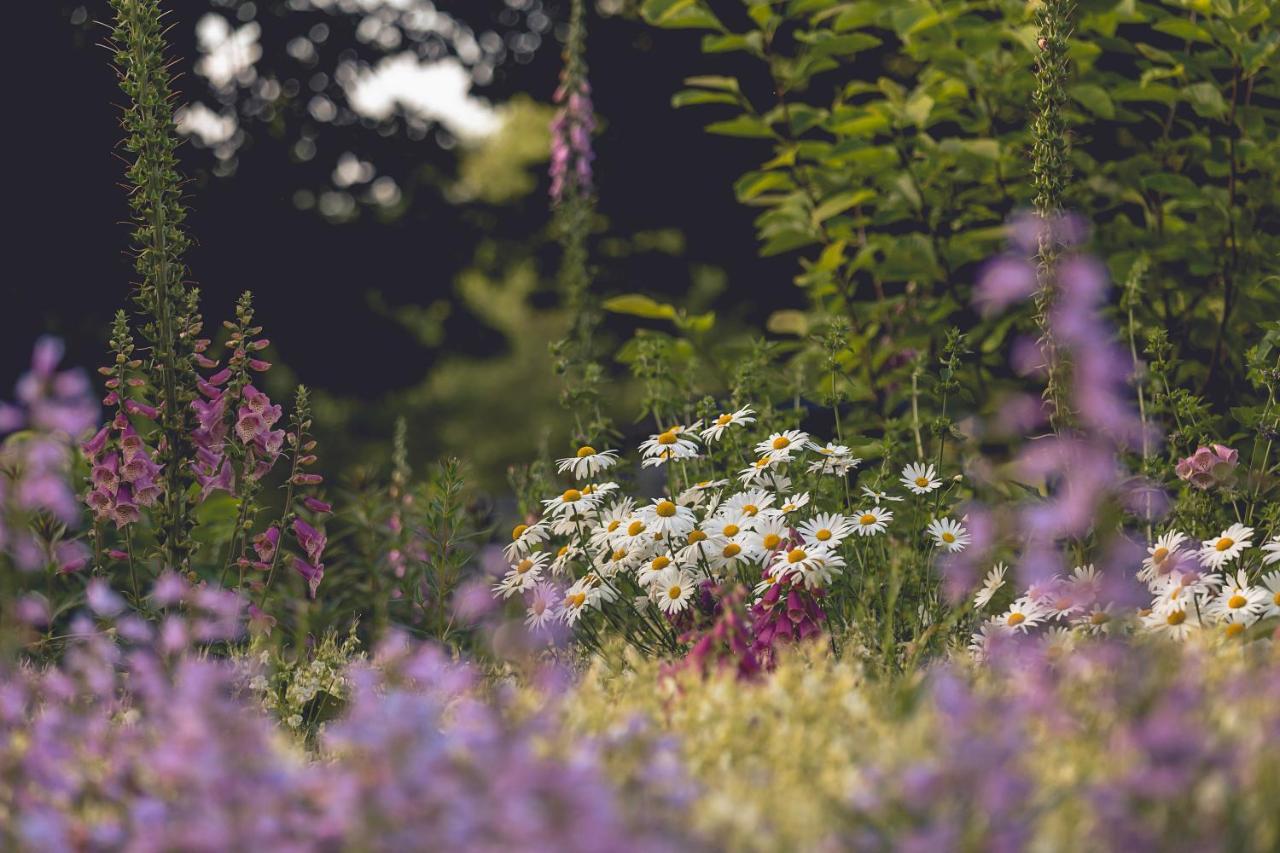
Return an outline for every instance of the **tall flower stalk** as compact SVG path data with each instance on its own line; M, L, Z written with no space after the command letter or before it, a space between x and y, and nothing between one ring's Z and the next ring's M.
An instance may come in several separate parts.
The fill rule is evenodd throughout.
M164 488L158 512L156 536L164 566L188 568L191 546L192 506L187 497L193 474L181 461L188 456L194 371L194 341L199 332L199 319L194 309L196 293L186 287L183 257L190 241L182 229L186 213L181 198L181 179L178 173L171 81L165 56L162 14L158 0L111 0L116 19L111 41L121 88L130 100L120 121L125 132L124 148L130 158L126 176L134 227L132 239L138 281L134 297L147 319L139 329L150 348L147 370L154 382L161 436L158 445Z
M1051 406L1050 418L1055 430L1060 429L1068 415L1062 393L1063 371L1061 356L1054 342L1048 318L1054 299L1052 271L1060 238L1048 224L1061 221L1064 193L1070 178L1069 150L1065 111L1067 96L1065 85L1070 69L1067 43L1073 31L1074 0L1045 0L1035 13L1039 53L1035 69L1036 85L1033 93L1032 148L1032 177L1035 210L1040 220L1037 251L1038 287L1034 308L1046 362L1047 377L1044 398Z
M599 406L604 369L593 358L593 334L599 323L599 309L591 303L589 292L591 275L587 242L595 205L593 186L591 137L595 123L585 60L586 12L584 0L573 0L560 84L554 96L559 107L551 126L551 199L555 220L554 227L563 250L559 277L571 325L566 337L553 345L557 373L563 378L563 402L575 417L575 438L583 444L601 438L611 430Z

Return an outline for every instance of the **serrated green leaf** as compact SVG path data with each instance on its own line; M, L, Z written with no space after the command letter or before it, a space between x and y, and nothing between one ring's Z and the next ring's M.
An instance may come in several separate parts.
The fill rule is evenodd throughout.
M1192 84L1182 89L1183 95L1198 115L1208 118L1223 118L1227 112L1227 105L1221 91L1215 83L1206 81Z
M874 198L875 194L873 190L863 188L855 190L838 193L826 199L815 208L812 216L814 224L819 224L829 218Z
M747 138L773 138L775 134L763 121L755 117L743 115L726 121L715 122L705 126L705 130L710 133L727 136Z

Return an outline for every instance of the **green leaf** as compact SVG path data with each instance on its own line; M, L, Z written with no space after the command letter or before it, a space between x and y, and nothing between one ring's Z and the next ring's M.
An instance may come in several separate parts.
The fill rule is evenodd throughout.
M1107 91L1097 84L1079 84L1070 89L1070 95L1090 112L1103 119L1113 119L1115 115L1115 107Z
M1212 36L1208 31L1189 20L1178 18L1171 18L1159 22L1153 25L1152 29L1181 39L1210 44L1214 41Z
M1195 112L1202 117L1221 119L1227 114L1227 106L1220 90L1214 83L1206 81L1187 86L1182 91L1185 98L1190 104Z
M801 336L807 334L809 327L809 321L806 313L793 309L778 310L770 315L766 324L767 330L775 334L790 334Z
M717 17L698 0L645 0L640 12L647 22L664 28L693 28L726 30Z
M875 194L873 190L863 189L842 192L828 198L815 208L812 216L814 224L819 224L829 218L874 198Z
M934 99L927 94L918 91L907 100L904 110L906 116L915 126L924 127L935 103Z
M786 173L775 171L767 172L750 172L735 182L734 188L737 198L741 201L748 201L770 190L791 190L795 188L794 182Z
M740 51L746 51L756 54L762 53L763 47L763 35L758 31L752 31L744 34L708 34L703 37L701 45L702 51L707 54Z
M671 100L672 107L678 108L691 105L713 103L722 103L736 105L740 102L734 95L724 92L717 92L695 89L688 89L676 93Z
M737 78L727 76L703 75L685 78L684 84L689 86L735 93L741 91Z
M744 115L729 120L711 123L705 127L706 132L727 136L747 138L773 138L775 134L762 120L751 116Z
M672 305L661 303L641 294L625 294L608 299L603 302L601 307L610 312L650 319L674 319L677 315L676 309Z

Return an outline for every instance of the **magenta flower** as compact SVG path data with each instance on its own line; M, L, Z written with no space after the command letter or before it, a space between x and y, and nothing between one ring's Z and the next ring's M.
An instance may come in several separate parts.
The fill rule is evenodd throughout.
M1207 447L1201 446L1190 456L1179 461L1175 468L1176 475L1181 479L1188 482L1197 489L1206 490L1215 485L1223 485L1231 481L1238 463L1238 451L1217 443Z

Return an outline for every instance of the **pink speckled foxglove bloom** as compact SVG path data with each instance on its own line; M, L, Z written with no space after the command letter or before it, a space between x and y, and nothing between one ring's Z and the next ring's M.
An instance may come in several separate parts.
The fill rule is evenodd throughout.
M1206 490L1216 485L1224 485L1231 481L1238 463L1238 452L1234 449L1215 443L1207 447L1201 446L1191 455L1179 461L1175 467L1175 473L1181 479L1188 482L1197 489Z

